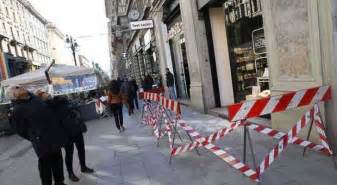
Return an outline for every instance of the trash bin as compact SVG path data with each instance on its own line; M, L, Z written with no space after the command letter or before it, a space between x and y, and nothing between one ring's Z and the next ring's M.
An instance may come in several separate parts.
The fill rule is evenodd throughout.
M79 110L82 118L84 121L88 121L96 119L100 118L98 117L100 116L96 113L95 104L96 103L92 103L88 104L80 104L78 107Z

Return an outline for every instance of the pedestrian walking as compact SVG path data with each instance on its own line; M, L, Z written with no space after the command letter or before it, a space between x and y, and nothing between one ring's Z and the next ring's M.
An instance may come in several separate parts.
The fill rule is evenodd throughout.
M38 158L38 168L42 185L52 185L53 180L54 178L54 185L64 185L63 161L61 149L67 142L67 137L63 128L58 120L57 116L49 106L39 98L28 92L25 88L17 86L8 88L7 94L13 104L13 114L12 126L19 136L31 142L34 150Z
M117 82L118 88L121 88L123 82L120 77L117 77Z
M169 98L172 99L176 99L175 87L174 86L175 84L174 75L170 72L169 68L166 68L166 83L168 88L169 94Z
M135 79L134 79L132 80L131 81L131 86L133 86L132 93L133 100L132 104L134 104L137 109L138 110L139 110L138 97L138 92L139 88Z
M132 101L132 88L127 78L124 78L124 82L122 83L120 91L122 95L123 104L126 106L129 114L130 116L133 112L133 107L131 103Z
M144 91L148 91L152 89L153 87L154 81L152 77L150 76L152 75L147 74L149 75L146 75L144 80L143 87Z
M110 106L112 114L114 115L115 121L116 126L120 133L123 131L125 131L125 127L123 125L123 100L121 92L117 81L115 80L113 80L110 85L110 90L108 94L108 102Z

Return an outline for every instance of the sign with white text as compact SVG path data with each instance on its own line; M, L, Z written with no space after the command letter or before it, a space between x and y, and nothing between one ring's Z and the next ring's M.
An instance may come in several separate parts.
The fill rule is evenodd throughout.
M153 28L154 27L153 20L144 20L142 21L138 21L130 22L130 26L131 30L149 29Z

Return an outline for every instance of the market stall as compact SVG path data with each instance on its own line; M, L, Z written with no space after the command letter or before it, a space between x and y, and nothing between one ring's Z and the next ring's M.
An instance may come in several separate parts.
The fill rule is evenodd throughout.
M42 66L40 69L33 71L8 79L1 82L0 97L0 109L4 113L0 115L7 115L7 110L9 106L10 101L5 94L7 88L18 85L24 87L30 91L33 92L40 89L50 93L52 96L67 95L71 100L75 101L78 108L80 112L83 112L84 118L85 120L94 119L96 115L95 114L95 106L91 104L86 104L85 98L86 98L89 91L97 89L101 85L94 70L94 69L89 68L55 64L56 65ZM0 122L0 128L8 124L8 119L6 116L2 116ZM5 109L1 107L8 107ZM92 112L94 114L88 114Z
M2 91L4 91L10 86L20 85L26 88L31 91L34 91L38 89L43 89L47 91L53 95L61 95L66 94L77 93L96 89L98 85L98 81L94 70L89 68L64 65L57 64L50 67L48 73L50 80L47 78L46 73L48 66L41 67L40 69L27 73L5 80L1 82ZM1 97L5 98L3 92Z

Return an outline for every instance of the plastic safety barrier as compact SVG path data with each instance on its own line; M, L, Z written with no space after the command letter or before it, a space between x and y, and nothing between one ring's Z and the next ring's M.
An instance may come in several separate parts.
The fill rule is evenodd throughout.
M280 155L290 143L304 147L304 154L307 148L316 151L328 156L332 156L333 152L329 146L327 137L325 133L325 127L322 121L318 103L325 102L331 99L331 88L328 86L323 86L299 91L277 96L236 104L228 107L229 113L229 119L231 123L230 127L226 127L206 137L202 137L201 134L181 120L179 126L187 132L193 137L194 141L190 143L171 148L171 157L176 156L200 147L203 147L217 156L232 167L238 170L244 175L256 182L261 182L261 176ZM260 125L249 122L247 119L264 115L293 109L310 105L312 106L287 133L285 133ZM244 127L244 153L242 162L230 154L224 149L222 149L214 144L218 140L223 138L234 130L240 127ZM279 140L278 144L266 155L260 165L257 163L253 147L253 143L250 136L249 129ZM308 141L313 127L315 127L320 137L321 143L317 144ZM253 159L254 169L247 164L246 156L247 140L248 140ZM306 141L298 137L299 132L306 126L310 126L309 132Z

